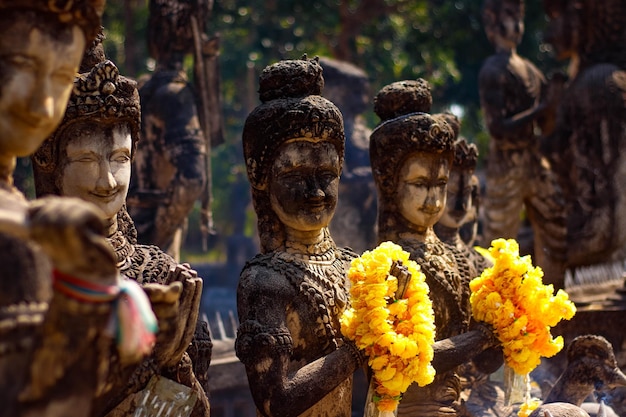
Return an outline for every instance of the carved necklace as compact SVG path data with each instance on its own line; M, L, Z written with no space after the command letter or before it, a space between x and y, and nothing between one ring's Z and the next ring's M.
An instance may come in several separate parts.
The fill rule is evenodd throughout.
M308 302L311 308L319 314L314 331L324 352L329 352L337 349L340 325L339 320L340 313L346 308L348 301L348 291L345 285L345 272L344 261L349 260L349 255L336 247L329 235L324 241L319 243L308 253L280 251L273 254L274 260L270 261L271 267L285 276L296 292L303 296ZM311 255L312 250L319 253ZM291 249L297 246L291 244ZM321 248L327 248L323 253Z
M131 262L131 258L135 252L134 246L131 244L120 230L117 230L113 235L107 238L108 242L111 244L115 251L117 262L117 267L123 270L128 268Z
M400 246L411 253L411 259L415 260L421 267L426 276L429 286L436 286L444 297L452 315L450 323L453 327L459 327L458 331L466 329L469 322L469 311L463 308L463 299L460 274L455 269L455 263L448 254L445 246L435 235L431 228L427 233L425 241L418 240L409 236L402 236L399 242ZM453 330L452 333L458 333Z

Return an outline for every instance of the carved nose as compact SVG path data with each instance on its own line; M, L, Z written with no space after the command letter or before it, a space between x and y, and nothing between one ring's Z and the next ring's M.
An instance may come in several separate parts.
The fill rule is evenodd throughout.
M45 80L36 87L29 104L28 110L32 116L40 120L51 119L54 115L54 100L49 90L49 83Z
M107 191L112 190L118 185L111 171L107 162L101 162L99 169L99 174L96 186L97 189Z

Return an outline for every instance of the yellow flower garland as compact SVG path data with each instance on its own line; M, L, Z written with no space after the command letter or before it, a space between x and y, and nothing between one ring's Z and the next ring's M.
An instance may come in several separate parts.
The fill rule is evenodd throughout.
M576 310L574 304L570 301L566 292L561 289L553 296L553 286L542 284L543 271L538 267L534 267L529 256L520 257L518 243L514 240L495 239L488 251L494 262L493 267L485 269L481 275L470 282L472 312L475 319L492 325L497 337L503 345L505 361L518 375L526 375L538 365L541 357L552 357L564 347L561 335L553 339L549 329L563 319L571 320Z
M418 266L401 247L391 242L384 242L372 251L367 251L360 257L353 260L347 275L351 282L351 308L347 309L341 318L341 327L343 335L354 341L357 347L364 350L376 384L376 406L381 411L391 411L396 408L402 395L413 381L423 386L433 382L435 371L431 364L435 334L434 317L431 301L428 296L429 289ZM398 285L397 278L388 273L394 261L401 261L412 275L403 296L396 300L394 298Z

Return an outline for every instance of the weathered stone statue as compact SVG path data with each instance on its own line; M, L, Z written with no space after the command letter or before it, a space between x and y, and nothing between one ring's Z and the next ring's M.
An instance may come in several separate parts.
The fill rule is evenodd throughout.
M104 4L101 0L58 2L39 0L12 1L2 0L0 4L0 77L2 88L0 95L0 265L0 394L1 414L9 416L48 416L89 415L94 397L105 385L110 353L114 348L115 338L108 330L113 308L121 290L114 254L103 235L102 212L95 207L78 199L52 198L29 202L12 186L12 172L17 158L31 154L56 127L63 116L72 87L72 82L86 46L97 33ZM120 359L130 363L142 357L142 349L120 350ZM88 287L90 294L83 293Z
M250 387L259 415L276 417L305 416L323 416L346 417L351 415L352 375L364 360L355 345L341 336L339 320L349 301L346 272L354 253L337 247L329 234L328 227L336 207L339 180L344 156L344 134L341 113L332 103L320 96L323 86L322 70L317 59L309 60L304 57L300 60L283 61L265 68L260 77L260 98L262 102L247 118L243 133L243 148L256 212L262 252L247 263L240 276L237 299L240 324L236 341L236 354L245 365Z
M150 401L160 401L168 407L188 408L188 412L180 415L209 416L209 406L206 394L193 370L201 370L200 380L206 383L206 373L210 359L210 342L206 331L204 341L198 340L190 346L196 329L202 339L202 328L196 326L203 281L187 265L180 265L158 247L137 244L135 227L124 206L131 176L131 162L139 135L140 125L139 96L135 82L120 75L116 65L105 59L99 38L87 53L80 74L76 79L63 121L32 157L37 196L55 195L77 197L92 203L102 210L106 222L108 241L115 251L117 265L124 276L141 284L150 298L159 323L159 332L153 354L139 366L128 366L113 355L107 386L98 396L92 415L124 416L135 413L147 395L151 395ZM160 398L158 392L141 392L155 375L175 381L170 390L174 393L194 394L193 400ZM193 362L187 351L194 353Z
M626 155L623 151L626 144L626 127L622 121L626 116L626 29L626 4L618 0L562 2L545 0L543 5L550 20L545 39L553 46L558 59L570 59L570 79L560 101L554 134L547 139L551 160L559 176L567 198L567 263L570 268L600 264L621 264L614 277L620 280L626 255L626 197L623 190L626 185ZM604 275L610 274L610 268L605 268Z
M337 245L351 248L358 253L374 248L376 244L376 193L369 160L369 137L372 131L366 125L362 114L367 110L370 94L369 80L366 73L361 69L349 63L322 57L319 62L323 69L324 85L323 95L338 107L343 117L346 140L345 160L339 186L339 199L334 217L329 227Z
M483 19L487 36L496 49L496 53L485 60L479 75L479 89L481 104L491 139L486 171L486 193L483 203L485 223L483 245L489 246L492 240L498 238L516 238L520 224L520 214L524 208L532 227L534 235L533 259L544 271L544 281L563 288L565 252L565 216L562 195L548 161L539 153L539 137L536 132L548 118L550 108L548 104L545 77L531 62L516 54L516 48L523 37L524 0L486 0L483 9Z
M202 196L207 184L207 143L202 128L197 97L183 67L184 58L194 52L194 34L191 23L192 17L202 26L207 20L211 2L183 0L151 0L149 4L148 41L150 54L156 61L156 70L140 89L142 113L142 140L138 145L134 165L134 175L128 201L129 210L137 229L139 243L158 245L178 261L181 243L188 216L194 205Z
M476 146L462 138L454 141L454 158L450 170L447 186L446 206L441 217L433 228L440 240L449 246L450 251L454 256L456 263L465 285L469 285L470 280L480 275L484 269L491 266L491 262L462 240L459 233L462 226L466 222L468 215L473 214L472 210L473 204L472 198L475 191L475 172L478 155L478 150ZM452 114L446 113L442 115L452 129L456 138L460 127L460 120Z
M424 387L412 384L404 395L398 409L398 416L456 416L462 413L460 401L461 383L456 371L457 367L498 343L491 331L482 325L470 332L469 288L463 281L451 251L434 233L433 227L445 210L447 186L454 156L453 131L443 115L428 115L432 101L429 84L423 79L392 83L382 89L375 97L374 109L382 121L373 131L370 140L370 156L379 198L378 233L380 242L392 241L403 247L420 266L428 284L435 314L436 336L434 366L437 372L434 382ZM494 363L484 368L486 373L494 372L502 361L502 355L493 354L490 359Z

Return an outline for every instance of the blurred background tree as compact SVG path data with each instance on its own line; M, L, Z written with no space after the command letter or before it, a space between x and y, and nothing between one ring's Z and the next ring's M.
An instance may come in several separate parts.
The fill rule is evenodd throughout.
M240 190L239 183L246 180L240 145L241 131L247 114L258 104L258 76L264 67L282 59L298 59L305 53L310 57L318 55L348 61L364 69L369 76L373 95L386 84L403 79L425 78L432 84L434 113L449 109L462 118L462 135L479 146L482 156L486 155L488 136L483 124L478 95L477 75L484 59L494 52L482 29L480 0L290 0L216 0L209 25L211 34L219 34L221 41L220 61L226 143L214 150L213 161L214 195L215 199L214 214L219 234L229 235L242 220L233 218L231 207L233 201L245 197L233 195L232 189ZM107 53L125 75L138 78L150 72L154 65L146 51L147 0L119 0L108 2L103 22L107 37L105 44ZM546 22L540 1L526 1L525 36L517 52L532 61L546 73L556 65L541 37ZM245 234L254 236L254 220L252 214L246 219ZM379 121L371 110L366 117L371 128ZM189 239L194 240L195 224L190 221Z

